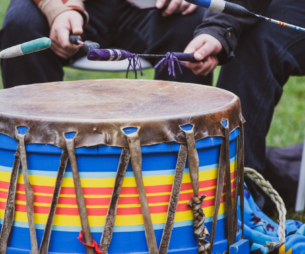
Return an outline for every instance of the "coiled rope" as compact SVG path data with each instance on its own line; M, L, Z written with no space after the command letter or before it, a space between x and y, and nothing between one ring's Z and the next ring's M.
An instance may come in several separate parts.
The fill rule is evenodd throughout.
M279 249L278 248L285 243L285 231L286 213L287 213L284 202L276 190L274 190L272 186L269 182L264 179L264 177L255 170L251 168L245 167L244 170L244 174L249 178L255 182L271 199L276 205L279 215L279 229L278 227L279 242L270 242L265 246L269 249L269 253L275 249Z

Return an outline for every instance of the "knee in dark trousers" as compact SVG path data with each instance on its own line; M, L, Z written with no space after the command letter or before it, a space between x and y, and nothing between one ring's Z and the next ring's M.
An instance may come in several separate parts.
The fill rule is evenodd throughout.
M62 80L63 76L61 61L51 49L19 57L8 59L2 59L1 62L2 75L5 88L27 84ZM12 0L6 14L1 32L0 33L0 46L2 50L9 47L42 37L49 37L50 28L46 18L36 5L33 0L24 0L20 1L16 0Z
M6 14L1 32L1 49L8 47L41 37L45 36L48 37L49 35L49 26L46 18L38 8L35 3L31 0L24 0L20 1L16 0L12 0Z

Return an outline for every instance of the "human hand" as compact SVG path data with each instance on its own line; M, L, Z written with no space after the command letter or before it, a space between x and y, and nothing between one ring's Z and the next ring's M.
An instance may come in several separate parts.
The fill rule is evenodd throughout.
M216 68L218 64L218 59L216 55L222 50L222 44L214 37L210 35L206 34L201 34L191 41L184 51L186 53L194 53L194 58L199 62L195 63L187 62L185 66L191 69L195 75L201 75L205 76L212 72ZM202 62L203 58L205 60Z
M69 42L69 36L71 32L75 35L81 35L83 32L83 22L84 22L83 18L79 12L73 10L69 10L62 13L57 16L54 21L51 28L50 33L50 39L52 40L51 49L59 56L65 59L69 58L77 52L82 45L74 45Z
M170 0L170 2L166 9L163 11L162 15L165 17L173 14L174 13L182 13L182 15L187 15L193 12L197 9L198 6L187 2L183 0ZM158 9L162 9L166 3L168 1L166 0L157 0L156 5L156 6Z

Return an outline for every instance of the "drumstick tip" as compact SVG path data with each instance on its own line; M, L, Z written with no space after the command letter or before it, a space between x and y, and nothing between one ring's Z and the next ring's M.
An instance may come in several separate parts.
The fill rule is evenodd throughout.
M51 41L49 38L45 37L27 42L5 49L4 50L0 52L0 58L4 59L11 58L28 54L36 52L47 49L51 46Z

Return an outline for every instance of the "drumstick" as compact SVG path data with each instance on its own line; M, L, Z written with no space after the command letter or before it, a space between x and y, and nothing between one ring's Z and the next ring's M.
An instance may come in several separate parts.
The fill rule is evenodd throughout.
M88 60L95 61L121 61L130 58L134 57L136 55L139 57L148 58L163 58L167 56L166 54L137 54L130 53L124 50L112 49L93 49L95 50L90 50L87 55ZM195 57L194 59L194 54L185 53L173 52L175 53L171 53L180 61L183 61L196 62Z
M74 44L75 45L82 45L83 50L87 53L88 52L91 50L95 49L99 49L100 47L100 45L98 43L94 42L88 40L84 42L79 37L74 35L70 35L69 38L70 43Z
M144 73L142 72L141 61L139 57L150 58L163 58L153 67L157 69L159 66L161 71L165 67L167 67L169 75L176 77L175 70L175 62L179 69L180 73L182 73L182 68L181 70L180 64L185 65L182 61L196 62L193 54L175 52L174 54L169 52L165 54L136 54L128 52L124 50L112 49L94 49L89 51L87 55L87 59L93 61L121 61L127 59L129 60L129 64L127 68L127 73L126 77L128 77L128 73L130 68L132 69L135 74L135 78L137 78L137 74L136 69L138 67L143 77Z
M0 58L5 59L11 58L40 51L47 49L51 46L51 40L48 38L44 37L38 39L23 43L9 48L5 49L0 52Z
M288 27L297 30L305 32L305 28L273 19L264 16L251 12L247 9L240 5L225 1L221 0L185 0L188 2L216 11L221 12L235 16L240 17L253 17L265 20L266 21L279 25Z

